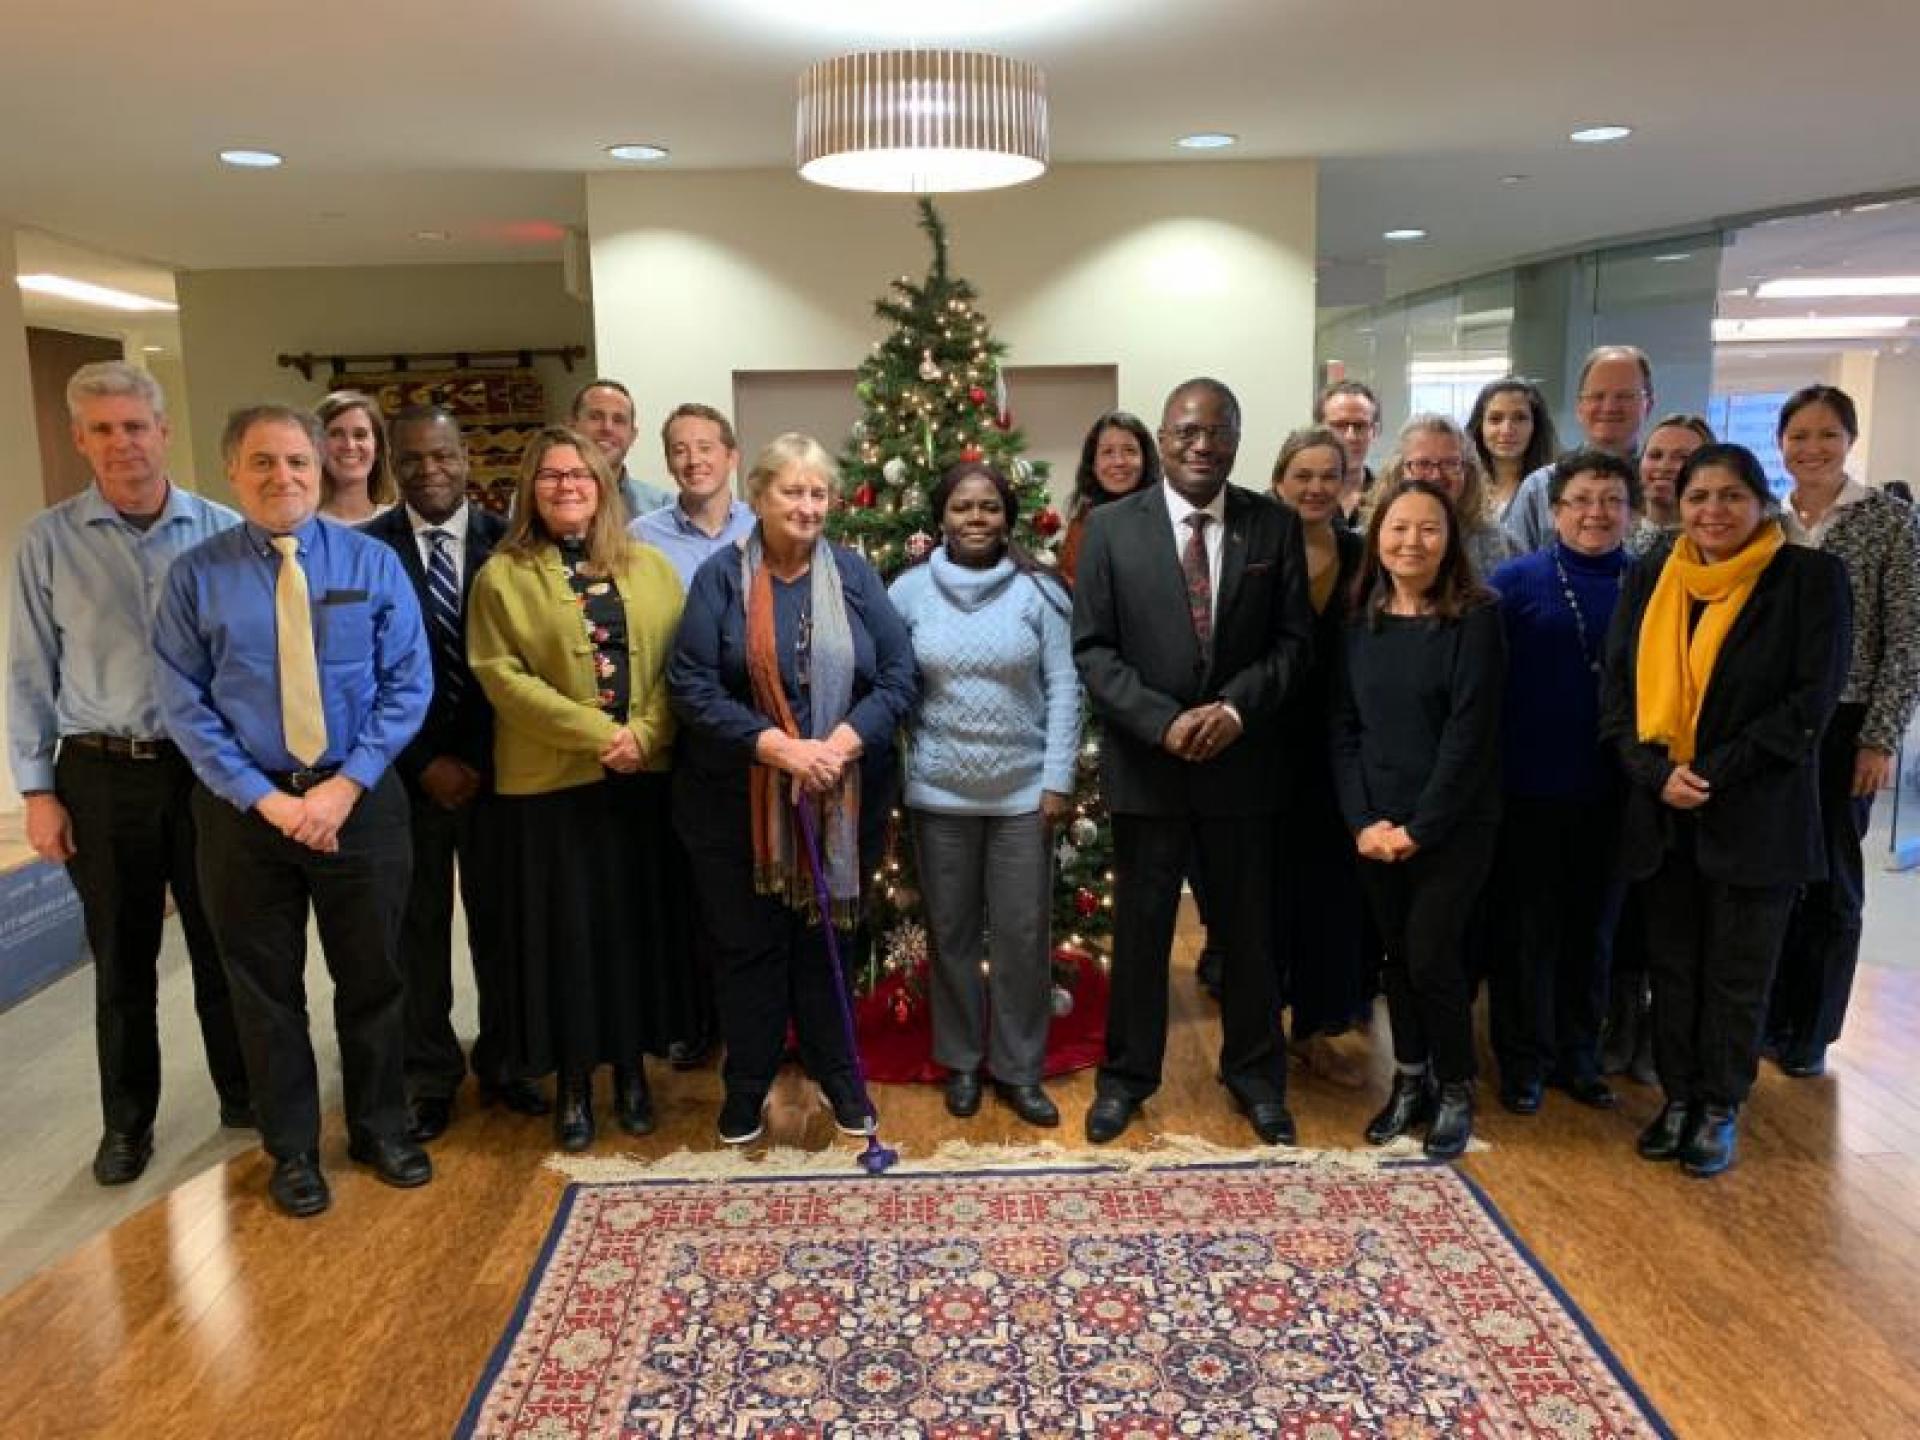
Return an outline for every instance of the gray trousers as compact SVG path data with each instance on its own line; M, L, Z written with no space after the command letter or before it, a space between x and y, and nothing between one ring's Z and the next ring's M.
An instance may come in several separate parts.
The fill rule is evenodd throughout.
M1002 817L949 815L913 810L921 886L931 939L931 1009L934 1061L954 1071L974 1071L985 1060L995 1079L1006 1084L1037 1084L1041 1080L1050 1013L1049 907L1051 874L1048 834L1038 812ZM989 975L981 976L982 959L990 961Z

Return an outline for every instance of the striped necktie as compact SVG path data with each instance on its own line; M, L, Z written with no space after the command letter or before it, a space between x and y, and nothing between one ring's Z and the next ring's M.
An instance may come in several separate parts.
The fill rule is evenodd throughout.
M460 589L452 552L454 537L444 530L436 528L425 531L431 543L432 553L427 573L427 616L431 641L439 666L442 696L450 703L457 703L462 696L465 684L463 640L460 619Z

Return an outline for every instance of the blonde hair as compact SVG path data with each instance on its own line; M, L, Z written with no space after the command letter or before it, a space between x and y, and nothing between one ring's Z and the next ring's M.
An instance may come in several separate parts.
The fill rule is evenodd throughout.
M539 515L534 477L551 451L564 446L574 448L596 480L597 504L585 537L588 569L602 575L615 571L634 544L626 532L625 508L616 482L599 448L569 426L551 425L541 428L526 447L520 464L509 530L497 549L530 560L558 541Z
M789 469L797 468L824 481L831 492L837 487L839 478L838 466L829 452L812 436L798 432L789 432L776 437L757 456L743 483L744 498L750 506L756 506L768 487L778 475Z

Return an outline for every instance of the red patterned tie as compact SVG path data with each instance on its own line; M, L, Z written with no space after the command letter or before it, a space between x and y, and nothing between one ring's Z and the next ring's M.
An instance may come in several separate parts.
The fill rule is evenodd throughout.
M1210 647L1212 625L1212 590L1204 529L1212 517L1205 512L1195 511L1188 515L1184 522L1191 530L1182 552L1182 568L1185 580L1192 626L1204 654Z

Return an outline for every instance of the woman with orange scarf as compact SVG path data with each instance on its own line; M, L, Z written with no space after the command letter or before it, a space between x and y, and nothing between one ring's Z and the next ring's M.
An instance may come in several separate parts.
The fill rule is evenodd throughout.
M788 433L775 440L758 456L743 486L758 523L744 540L711 556L693 576L667 680L683 735L675 776L675 820L693 863L698 902L717 951L716 999L726 1052L719 1138L744 1145L762 1134L764 1105L779 1067L789 1022L796 1031L803 1061L843 1133L866 1134L876 1123L858 1082L826 951L825 927L850 928L859 918L862 879L878 864L896 778L894 736L918 694L910 637L872 567L854 551L829 544L822 532L837 473L830 455L809 436ZM794 817L801 804L811 811L831 913L821 915L804 832Z
M1850 606L1844 568L1822 552L1786 546L1763 469L1750 450L1721 443L1696 450L1679 479L1680 534L1668 554L1651 554L1629 577L1609 638L1602 729L1621 757L1631 787L1622 842L1627 877L1642 881L1653 992L1654 1059L1667 1101L1638 1139L1639 1154L1651 1161L1675 1160L1697 1178L1719 1174L1734 1161L1737 1115L1754 1081L1771 979L1796 889L1825 873L1815 765L1819 741L1840 694L1849 654Z

